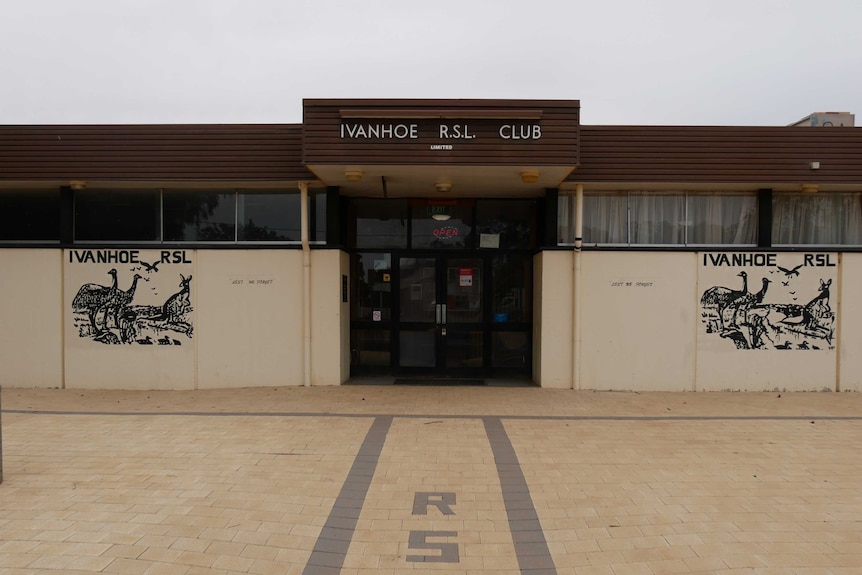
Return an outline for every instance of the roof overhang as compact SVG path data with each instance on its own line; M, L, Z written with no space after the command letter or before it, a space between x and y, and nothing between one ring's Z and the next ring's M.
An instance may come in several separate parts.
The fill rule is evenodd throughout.
M326 185L339 187L340 195L361 197L507 197L544 196L546 188L557 188L572 171L573 166L542 166L520 165L493 166L437 165L370 165L348 164L322 164L306 166ZM362 175L360 181L349 181L348 174L355 178L357 173ZM528 180L535 176L535 181L523 181L522 173L529 173Z
M338 186L344 195L381 197L460 196L510 197L543 195L545 189L559 186L579 164L579 102L574 100L558 101L534 100L304 100L303 164L328 186Z

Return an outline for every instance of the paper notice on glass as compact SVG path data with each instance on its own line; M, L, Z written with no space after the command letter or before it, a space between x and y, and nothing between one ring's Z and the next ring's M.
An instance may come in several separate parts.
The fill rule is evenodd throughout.
M480 248L499 248L500 238L500 234L480 234Z

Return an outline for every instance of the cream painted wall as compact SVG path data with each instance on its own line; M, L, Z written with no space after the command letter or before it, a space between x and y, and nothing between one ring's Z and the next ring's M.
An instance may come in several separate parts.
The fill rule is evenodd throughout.
M62 253L55 249L0 249L0 327L0 386L29 388L46 387L63 387L62 321Z
M213 388L272 386L297 386L303 384L302 293L302 252L298 250L201 250L197 252L197 322L195 339L197 346L197 388Z
M539 363L539 367L534 367L534 381L543 388L572 389L572 356L573 352L572 331L573 322L572 307L573 282L572 267L572 252L564 251L545 251L534 258L534 292L535 296L534 307L534 341L538 342L535 347L534 364Z
M833 298L837 302L837 308L840 312L838 320L838 339L840 352L839 377L838 389L842 391L862 391L862 355L859 351L862 347L862 300L854 295L856 290L849 286L858 286L862 280L862 254L856 253L846 253L841 255L839 274L838 290L833 290ZM832 303L834 309L836 303Z
M813 302L809 316L827 304L833 310L837 310L837 300L833 294L838 283L838 254L806 254L802 252L714 253L699 253L697 303L700 310L697 331L697 384L699 390L716 391L831 390L835 389L837 356L833 311L827 312L819 323L801 314L809 302ZM731 304L719 318L715 306L708 303L708 293L720 290L743 291L749 294L741 310Z
M140 264L163 259L162 250L124 250L136 259L122 264L87 260L86 254L100 250L0 249L0 316L4 328L0 334L0 385L11 387L50 387L128 389L175 389L303 385L302 292L302 253L298 250L172 250L156 272ZM803 252L781 252L769 266L704 265L704 252L582 252L581 300L582 343L579 370L582 389L647 390L826 390L862 391L862 355L854 352L862 343L862 300L846 297L847 287L862 281L862 254L839 254L820 254L827 261L799 267L799 275L784 273L807 261ZM571 388L573 350L572 251L545 251L534 258L534 380L545 388ZM349 256L338 250L313 250L312 255L312 385L338 385L349 378L349 303L341 302L341 277L349 274ZM738 349L731 336L706 326L718 316L707 314L700 297L711 287L739 287L739 269L748 270L748 293L753 295L764 277L770 280L759 310L749 307L739 325L749 326L758 312L774 326L758 350ZM97 313L101 327L93 331L86 313L71 307L82 286L110 287L112 267L117 269L118 289L128 291L135 273L141 276L130 310L136 314L118 323ZM787 326L786 311L814 301L822 324L834 312L834 348ZM158 318L165 303L182 290L182 281L191 276L187 310L171 321ZM825 283L828 298L815 299ZM750 340L752 331L745 327L742 334ZM166 338L171 345L158 345L157 340ZM153 344L140 344L148 336Z
M192 250L137 250L75 249L63 251L63 279L64 293L62 314L65 342L65 387L88 389L190 389L194 386L195 342L196 273ZM121 319L106 311L113 308L86 303L85 294L112 289L112 278L108 270L116 271L117 281L115 292L124 292L129 299L121 308L132 314ZM165 304L175 293L179 297L171 319L158 319ZM86 307L96 311L94 327L87 311L80 306L74 307L80 296ZM182 293L184 280L188 280L188 295Z
M311 385L341 385L349 376L349 302L342 302L342 274L349 275L344 266L350 267L347 255L339 250L313 250L311 254L311 269L312 341L312 364ZM346 377L344 365L348 365Z
M581 305L581 336L582 340L580 374L582 389L619 390L681 391L694 389L695 361L695 311L693 287L696 283L696 254L663 252L583 252Z

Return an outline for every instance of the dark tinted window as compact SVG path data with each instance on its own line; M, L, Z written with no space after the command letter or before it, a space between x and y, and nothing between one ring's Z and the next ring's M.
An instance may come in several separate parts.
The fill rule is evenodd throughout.
M309 189L309 207L311 214L309 219L311 227L310 236L311 241L326 242L326 228L327 214L326 208L327 204L327 195L325 191L313 192Z
M528 322L532 320L532 259L530 255L516 254L507 254L494 257L492 263L493 318L496 323L523 322Z
M477 207L477 225L480 248L502 248L506 249L525 248L531 248L536 246L535 225L536 203L532 200L515 200L507 201L479 200Z
M235 241L236 199L235 193L202 192L194 191L175 191L165 190L163 197L164 221L164 241Z
M290 193L263 193L239 192L237 201L238 221L239 228L238 235L238 241L300 241L301 212L300 207L300 195L298 191Z
M391 361L391 339L389 331L379 330L368 330L356 329L351 332L352 340L351 347L352 351L351 360L352 365L366 367L380 367L388 369Z
M120 191L84 190L75 193L75 239L86 241L158 241L160 237L160 190L124 190Z
M501 331L492 333L492 363L493 367L509 368L523 368L527 366L531 354L529 333L525 332L511 332Z
M357 200L351 203L349 220L350 224L350 242L352 246L360 248L405 248L407 244L407 202L399 200Z
M374 311L380 312L380 321L391 321L392 309L391 278L392 270L390 253L369 253L354 254L352 261L352 276L354 280L353 304L351 308L351 319L373 321Z
M422 205L418 203L411 206L412 224L411 239L411 248L453 249L458 248L473 247L473 206L469 204L453 205Z
M0 191L0 240L21 241L30 241L59 240L60 218L60 198L59 189L52 190L36 190L18 191L4 190Z

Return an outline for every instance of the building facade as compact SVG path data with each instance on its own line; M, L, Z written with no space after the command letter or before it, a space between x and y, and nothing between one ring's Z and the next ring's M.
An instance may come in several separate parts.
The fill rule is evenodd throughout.
M858 390L861 386L862 307L852 288L862 271L862 127L581 126L579 101L467 100L305 100L302 125L0 126L0 342L1 385L12 387L170 389L341 384L362 376L520 378L548 388L615 390Z

